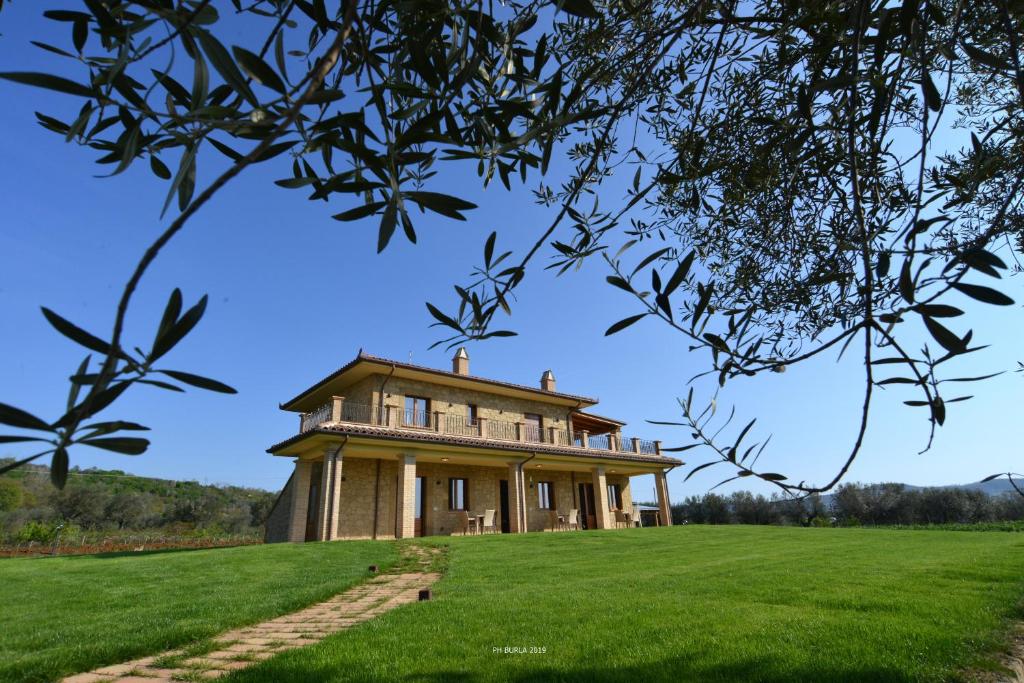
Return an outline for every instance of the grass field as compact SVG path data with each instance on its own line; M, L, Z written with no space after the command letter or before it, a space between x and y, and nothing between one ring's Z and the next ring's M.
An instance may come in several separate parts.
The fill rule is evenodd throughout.
M450 543L447 575L435 588L435 600L404 607L303 650L286 653L227 678L233 683L364 680L470 681L497 680L636 681L928 681L957 679L965 668L990 666L1009 618L1019 617L1024 587L1024 535L1005 533L690 526L666 529L434 539L425 542ZM505 653L504 647L527 649L525 654Z
M421 542L449 545L446 573L430 602L406 606L310 647L284 654L229 677L232 683L363 680L478 681L492 680L719 681L924 681L956 679L964 669L991 666L1010 618L1020 618L1024 581L1024 534L900 530L690 526L666 529L425 539ZM0 602L4 610L0 635L0 680L45 680L205 639L229 628L293 610L337 592L366 576L366 566L397 561L396 543L346 542L104 556L0 560Z
M0 559L0 600L2 619L0 630L0 681L43 681L148 654L209 637L237 625L249 623L294 610L337 593L366 577L369 564L389 565L397 560L395 544L366 542L324 544L255 546L220 549L25 559Z

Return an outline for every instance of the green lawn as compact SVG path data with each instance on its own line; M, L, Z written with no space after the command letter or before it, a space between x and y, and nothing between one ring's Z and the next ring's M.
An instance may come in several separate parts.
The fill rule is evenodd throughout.
M1000 646L1007 619L1021 616L1020 601L1024 593L1024 534L889 530L690 526L666 529L434 539L427 542L450 543L447 576L436 586L434 601L406 606L314 646L281 655L230 677L232 683L363 680L470 681L484 680L673 681L907 681L954 680L965 667L986 666ZM505 647L547 648L544 654L494 653Z
M43 681L156 652L214 635L230 628L289 612L337 593L367 577L369 564L390 565L398 559L395 544L369 541L325 544L254 546L221 549L92 556L0 560L0 604L3 610L0 631L0 680Z

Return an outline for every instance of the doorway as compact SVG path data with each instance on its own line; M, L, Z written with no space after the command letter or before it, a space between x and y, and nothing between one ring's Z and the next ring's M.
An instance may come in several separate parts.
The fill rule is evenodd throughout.
M594 529L597 527L596 518L596 514L593 483L579 483L578 488L580 508L580 520L584 529Z
M499 480L499 495L500 519L501 533L510 533L509 499L508 486L508 480Z
M414 535L417 537L424 536L426 527L426 509L427 511L426 497L428 489L426 476L417 476L415 486L415 506Z
M318 527L320 508L320 492L323 473L323 462L315 462L311 469L311 476L307 506L305 535L304 540L308 542L318 540Z

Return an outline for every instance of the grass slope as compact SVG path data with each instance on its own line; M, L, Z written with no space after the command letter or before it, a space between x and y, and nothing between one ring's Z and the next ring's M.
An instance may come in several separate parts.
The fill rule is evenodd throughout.
M3 617L0 632L0 680L42 681L137 657L212 636L232 627L269 618L327 598L365 578L369 564L390 565L398 559L395 545L370 541L326 544L251 546L224 549L0 560L0 603Z
M434 539L427 542L450 542L448 574L435 588L435 600L404 607L308 648L284 654L231 676L232 683L363 680L471 681L496 680L637 681L928 681L955 678L964 667L986 665L984 655L998 648L1007 617L1020 616L1019 601L1024 591L1024 536L1014 534L752 527L690 527L621 531ZM546 654L498 654L493 647L546 648Z

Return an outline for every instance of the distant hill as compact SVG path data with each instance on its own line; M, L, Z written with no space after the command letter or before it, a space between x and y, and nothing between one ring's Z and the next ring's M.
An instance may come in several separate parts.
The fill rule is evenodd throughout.
M58 524L73 525L83 530L165 530L174 533L234 534L256 532L260 529L278 493L265 490L228 485L220 486L134 475L120 470L86 469L71 468L64 490L57 490L51 483L47 466L27 465L0 476L0 537L12 538L35 532L39 525L54 527ZM11 459L0 459L1 465Z

